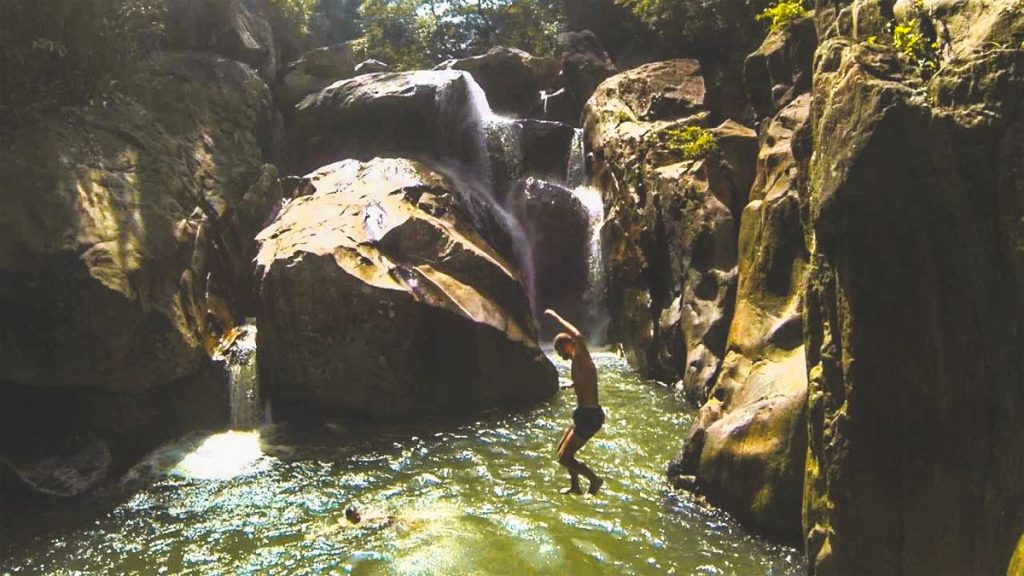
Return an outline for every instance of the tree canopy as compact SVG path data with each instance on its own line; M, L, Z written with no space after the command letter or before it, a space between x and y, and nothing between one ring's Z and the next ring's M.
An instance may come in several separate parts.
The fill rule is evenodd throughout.
M363 46L368 56L386 61L400 69L428 67L444 60L481 53L496 45L504 45L522 49L535 54L548 54L552 52L560 21L560 10L554 0L363 0L359 9Z

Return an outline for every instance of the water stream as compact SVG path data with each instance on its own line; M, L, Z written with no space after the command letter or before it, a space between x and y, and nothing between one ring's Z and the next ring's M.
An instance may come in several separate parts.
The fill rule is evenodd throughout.
M641 381L617 356L596 354L608 423L579 455L608 480L594 499L556 493L568 480L553 458L553 446L569 420L574 401L569 391L532 410L514 415L497 414L464 424L435 427L391 427L341 426L317 435L301 435L270 426L258 432L229 432L207 437L191 437L159 450L141 467L153 474L140 486L109 495L106 511L74 528L51 519L47 525L62 527L6 549L1 568L12 574L415 574L802 574L805 568L798 550L767 543L748 534L731 519L692 494L671 492L664 478L664 463L675 453L694 414L679 397L651 383ZM359 505L366 524L353 526L343 518L346 506ZM395 516L389 526L373 517ZM560 365L561 377L567 378L567 366Z

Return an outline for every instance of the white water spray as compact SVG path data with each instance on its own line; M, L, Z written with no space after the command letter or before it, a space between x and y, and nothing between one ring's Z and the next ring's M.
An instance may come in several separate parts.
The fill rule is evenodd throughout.
M586 186L578 186L572 189L573 194L586 209L588 216L587 288L584 297L587 313L586 323L588 334L597 341L601 340L607 325L606 298L606 276L601 237L604 220L604 207L600 190Z

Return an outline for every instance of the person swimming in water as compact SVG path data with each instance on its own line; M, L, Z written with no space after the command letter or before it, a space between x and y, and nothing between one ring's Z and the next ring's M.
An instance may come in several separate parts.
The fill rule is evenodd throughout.
M345 517L350 524L355 525L361 525L374 528L386 528L394 525L397 519L395 515L370 514L364 517L357 507L353 505L345 509Z
M589 482L588 494L595 495L605 482L583 463L576 459L575 455L603 425L606 416L598 402L597 379L597 372L585 342L579 330L552 310L548 309L544 313L560 324L566 330L556 336L553 343L555 350L562 359L571 361L571 371L572 385L577 398L577 407L573 413L573 425L567 429L558 444L557 451L559 464L568 469L570 474L570 487L561 491L567 494L581 494L579 475L585 476Z

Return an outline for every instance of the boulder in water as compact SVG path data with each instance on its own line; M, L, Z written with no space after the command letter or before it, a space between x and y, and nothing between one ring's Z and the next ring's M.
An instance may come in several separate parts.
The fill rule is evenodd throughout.
M364 163L350 160L326 166L309 175L313 193L293 199L259 236L261 280L258 361L264 390L273 404L275 416L295 419L315 415L327 417L366 415L395 420L434 414L453 415L500 405L525 405L551 396L557 389L556 371L537 346L536 328L522 287L514 271L478 234L448 179L411 160L377 159Z
M568 318L583 318L586 314L584 298L588 285L589 243L589 217L586 209L570 189L531 177L514 185L506 203L523 227L529 241L534 270L535 310L551 308L559 311ZM554 334L545 332L548 337Z

